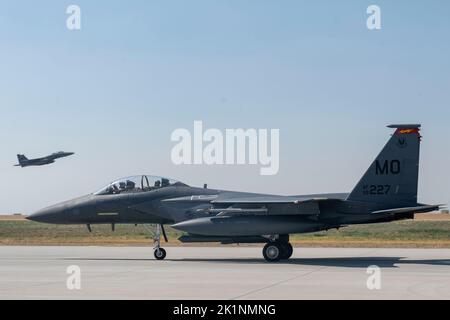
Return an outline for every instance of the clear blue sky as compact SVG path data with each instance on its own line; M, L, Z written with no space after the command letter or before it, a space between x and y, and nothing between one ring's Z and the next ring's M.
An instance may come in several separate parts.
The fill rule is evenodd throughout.
M447 203L450 199L450 40L450 2L446 0L344 1L255 0L85 1L46 1L0 0L0 194L0 213L30 212L50 204L94 191L115 178L142 173L171 176L194 186L208 182L211 187L283 194L350 191L389 137L390 132L384 125L401 122L419 122L424 125L419 200L434 203ZM177 128L192 128L194 120L203 120L205 127L228 128L281 128L281 166L278 176L264 177L259 175L259 167L237 167L173 166L170 160L170 133ZM46 167L24 169L13 167L18 152L32 157L44 155L61 149L76 152L75 156ZM382 8L382 31L369 31L366 27L366 7L375 3ZM66 7L71 4L80 5L82 12L82 31L66 30Z

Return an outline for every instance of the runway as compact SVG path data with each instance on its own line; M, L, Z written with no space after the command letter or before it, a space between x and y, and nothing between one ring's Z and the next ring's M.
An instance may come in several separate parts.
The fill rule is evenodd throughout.
M267 300L282 299L450 299L450 249L432 249L296 248L292 260L275 264L266 263L261 257L261 248L223 247L169 247L167 259L163 261L154 261L151 247L0 247L0 299L263 299ZM66 272L68 267L74 265L80 268L81 290L68 290L66 283L69 276ZM381 289L369 290L367 284L368 277L367 268L374 265L379 267Z

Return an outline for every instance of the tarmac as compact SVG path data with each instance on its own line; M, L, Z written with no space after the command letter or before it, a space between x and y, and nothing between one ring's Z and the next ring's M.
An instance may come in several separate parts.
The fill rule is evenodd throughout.
M450 249L387 249L355 248L296 248L291 260L278 263L268 263L263 260L260 247L168 247L166 261L156 261L151 247L0 247L0 299L207 299L251 299L273 300L282 299L450 299ZM80 289L76 290L76 284L80 284Z

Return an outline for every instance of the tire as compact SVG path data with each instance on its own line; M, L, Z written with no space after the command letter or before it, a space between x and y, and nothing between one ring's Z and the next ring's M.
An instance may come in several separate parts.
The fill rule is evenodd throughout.
M279 243L268 243L264 246L263 251L263 255L266 261L271 262L276 262L280 260L282 256L283 250Z
M293 248L291 244L289 243L281 243L282 251L281 259L286 259L284 260L290 259L293 253Z
M166 252L165 249L161 248L154 250L154 257L158 260L164 260L166 256Z

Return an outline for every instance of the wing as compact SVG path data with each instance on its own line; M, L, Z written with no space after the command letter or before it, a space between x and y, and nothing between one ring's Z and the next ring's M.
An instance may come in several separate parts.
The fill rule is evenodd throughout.
M313 196L258 196L254 197L238 197L223 199L212 200L212 204L256 204L254 205L261 204L299 204L309 202L315 202L331 200L338 200L336 199L331 199L327 197Z
M206 209L207 212L220 216L253 215L309 215L316 216L320 214L320 210L319 203L329 201L340 201L343 199L317 195L309 196L280 196L263 195L259 196L247 196L241 197L239 196L222 199L219 198L211 201L212 208Z
M163 203L192 208L195 213L202 215L227 216L260 215L320 215L319 203L326 201L340 201L344 199L346 195L324 196L317 195L307 196L283 196L261 195L251 195L247 194L243 195L235 194L222 194L218 195L201 195L181 197L162 200Z
M443 206L441 205L422 205L424 206L408 207L402 208L398 208L383 210L375 211L371 213L373 214L392 214L413 213L421 213L430 212L438 210Z
M194 195L192 196L187 196L175 198L165 199L161 201L164 203L209 203L217 199L219 195Z

